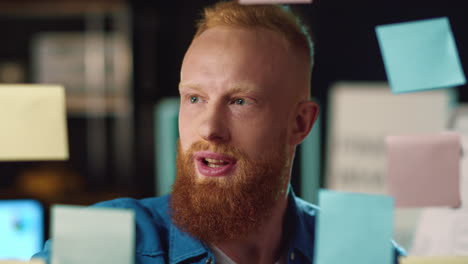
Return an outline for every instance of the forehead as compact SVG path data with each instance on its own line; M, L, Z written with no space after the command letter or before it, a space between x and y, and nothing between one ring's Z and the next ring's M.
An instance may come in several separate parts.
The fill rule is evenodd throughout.
M211 46L212 47L218 47L223 46L226 48L231 48L238 47L245 51L248 50L252 50L265 49L266 47L276 49L276 51L281 51L278 49L283 49L286 43L284 39L280 34L268 29L259 27L255 28L247 28L224 26L219 26L210 28L205 31L196 38L193 41L189 50L198 48Z
M291 59L288 55L288 51L285 40L277 33L269 30L260 28L256 29L246 29L226 27L216 27L207 30L199 36L193 41L184 58L181 73L181 82L189 82L200 83L209 81L213 84L225 85L227 82L252 83L257 86L264 87L269 87L278 85L287 79L287 70L291 65Z

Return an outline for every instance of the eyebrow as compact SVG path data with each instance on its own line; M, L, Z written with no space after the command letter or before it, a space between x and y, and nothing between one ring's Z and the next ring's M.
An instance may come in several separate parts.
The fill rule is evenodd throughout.
M190 81L181 81L179 84L179 91L185 88L193 89L196 90L201 91L201 85L197 83Z
M238 82L240 83L235 83L231 88L229 92L230 94L245 93L257 93L259 89L258 88L258 87L250 83L244 82Z
M258 87L253 84L246 82L237 82L239 83L234 83L231 87L228 92L229 94L246 93L244 92L250 93L254 93L258 92ZM200 84L190 81L183 81L179 83L179 91L184 90L186 90L184 88L192 89L201 92L203 92Z

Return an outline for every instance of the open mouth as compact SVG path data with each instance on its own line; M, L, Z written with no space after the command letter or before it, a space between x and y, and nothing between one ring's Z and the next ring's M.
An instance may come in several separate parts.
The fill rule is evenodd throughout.
M204 164L211 168L217 168L222 167L229 164L229 162L224 160L213 159L209 158L204 158L203 161Z
M201 175L214 177L225 176L229 175L235 168L237 160L233 158L226 155L205 151L200 152L196 152L194 156L198 171Z

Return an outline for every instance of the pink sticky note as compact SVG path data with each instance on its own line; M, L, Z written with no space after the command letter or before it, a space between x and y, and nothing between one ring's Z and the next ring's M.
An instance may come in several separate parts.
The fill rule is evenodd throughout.
M460 169L461 147L460 136L455 133L445 132L447 133L417 135L387 136L385 140L387 156L387 185L389 193L395 198L395 207L411 207L444 206L457 207L461 205L460 188Z
M312 0L240 0L239 3L242 4L293 4L308 3L312 3Z

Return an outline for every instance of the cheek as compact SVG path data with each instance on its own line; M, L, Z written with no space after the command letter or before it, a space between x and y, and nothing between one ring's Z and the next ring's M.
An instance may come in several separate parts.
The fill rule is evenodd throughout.
M181 149L185 152L189 147L191 145L190 141L190 137L186 134L182 128L179 128L179 141Z
M278 138L280 134L284 134L289 126L288 118L286 113L274 109L268 112L264 115L256 126L258 130L261 130L263 134L267 135L274 140Z
M274 118L271 118L263 116L259 116L259 118L255 120L250 120L250 122L242 122L237 125L235 131L232 131L236 138L239 143L244 146L247 151L256 156L259 155L263 155L266 150L276 149L278 144L284 144L285 140L285 136L286 130L283 122L283 126L278 126L279 121Z
M178 123L179 137L180 145L183 151L189 150L188 149L193 142L194 135L193 131L195 131L194 128L194 120L193 113L190 112L185 109L181 108L179 114Z

